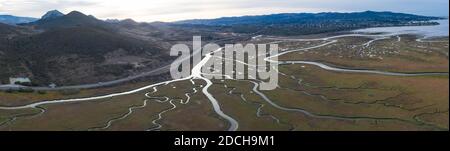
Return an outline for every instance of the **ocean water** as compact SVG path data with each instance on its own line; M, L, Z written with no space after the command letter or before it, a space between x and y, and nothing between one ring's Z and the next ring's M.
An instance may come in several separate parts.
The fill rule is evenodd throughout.
M449 36L449 21L450 20L447 19L443 20L436 20L434 21L439 23L439 25L427 26L411 26L391 27L382 27L370 28L355 30L353 32L374 33L382 32L383 33L388 33L409 34L416 34L424 36L425 38L430 37L434 37Z

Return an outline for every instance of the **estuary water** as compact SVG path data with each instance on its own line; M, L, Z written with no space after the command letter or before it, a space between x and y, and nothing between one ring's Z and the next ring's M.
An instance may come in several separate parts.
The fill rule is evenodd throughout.
M443 20L434 20L434 21L439 23L439 25L425 26L410 26L390 27L380 27L370 28L355 30L352 32L363 33L380 33L378 32L387 33L410 34L416 34L424 36L424 38L435 37L449 36L449 22L448 18Z

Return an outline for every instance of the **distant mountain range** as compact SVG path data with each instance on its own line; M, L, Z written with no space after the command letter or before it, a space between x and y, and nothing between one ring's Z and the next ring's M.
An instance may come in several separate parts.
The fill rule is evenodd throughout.
M360 21L385 23L387 22L392 23L396 23L416 21L428 21L430 20L443 19L439 17L434 17L414 15L410 14L388 12L384 12L364 11L366 12L344 13L329 12L323 13L288 13L265 15L252 16L232 17L225 17L214 19L198 19L179 21L174 23L185 24L197 24L204 25L221 26L244 25L266 25L289 24L304 24L340 22L362 22Z
M63 28L67 28L81 26L101 26L106 24L106 22L99 20L92 16L88 16L80 12L76 11L73 11L65 15L64 14L60 15L59 13L55 12L49 12L45 15L41 19L34 22L21 24L19 25L28 26L34 26L40 29L50 29Z
M33 22L39 19L36 18L28 17L20 17L9 15L0 15L0 23L8 24L13 25L17 24Z
M321 13L289 13L266 15L234 17L226 17L214 19L201 19L187 20L175 22L176 24L193 25L220 26L230 28L230 31L242 33L255 33L279 35L288 35L309 34L329 32L371 27L397 26L420 25L437 24L433 22L426 22L433 20L442 19L444 18L436 17L422 16L409 14L388 12L384 12L364 11L366 12L344 13L337 13L333 12Z

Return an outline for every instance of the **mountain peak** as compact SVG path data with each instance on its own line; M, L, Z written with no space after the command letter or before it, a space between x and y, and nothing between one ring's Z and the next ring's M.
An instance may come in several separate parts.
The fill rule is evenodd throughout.
M46 30L50 29L65 28L69 28L83 26L99 26L97 27L103 26L104 22L99 20L92 16L88 16L78 11L73 11L65 15L51 19L43 19L27 24L28 25L35 26L33 27Z
M88 16L78 11L72 11L65 16Z
M42 19L51 19L59 17L64 16L64 14L57 10L53 10L49 11L44 15L40 18Z
M125 19L121 21L122 23L131 24L138 24L138 22L137 22L132 19L128 19L130 18L126 19Z

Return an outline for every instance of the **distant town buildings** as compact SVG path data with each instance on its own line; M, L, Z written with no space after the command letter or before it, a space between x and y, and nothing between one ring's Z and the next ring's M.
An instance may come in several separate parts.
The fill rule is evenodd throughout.
M10 84L25 83L31 83L31 80L29 78L23 77L19 77L15 78L9 78Z

